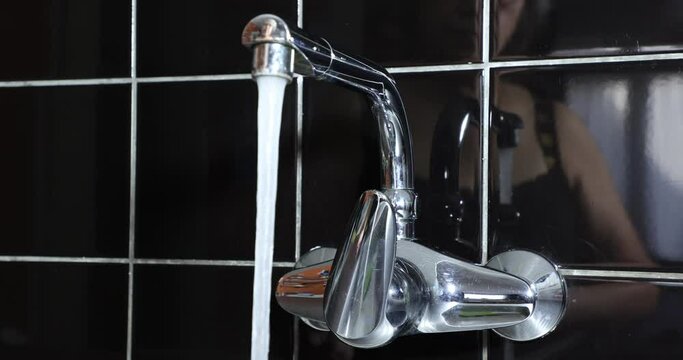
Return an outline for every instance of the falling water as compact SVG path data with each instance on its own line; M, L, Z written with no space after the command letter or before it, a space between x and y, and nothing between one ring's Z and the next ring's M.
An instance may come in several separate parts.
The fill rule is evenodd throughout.
M278 158L279 140L284 90L288 81L282 77L270 76L258 76L256 80L258 87L258 141L256 215L255 266L253 294L251 360L258 360L267 359L269 346L269 322L274 232L275 210L277 191Z

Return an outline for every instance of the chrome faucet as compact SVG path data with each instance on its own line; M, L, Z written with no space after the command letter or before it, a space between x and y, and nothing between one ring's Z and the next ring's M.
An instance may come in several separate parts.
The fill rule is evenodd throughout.
M395 82L385 69L370 62L349 56L336 50L324 39L308 35L300 29L289 25L275 15L259 15L248 23L242 34L242 43L254 52L252 76L280 76L291 80L294 73L339 84L364 94L371 100L373 113L378 125L383 179L380 190L370 190L363 193L353 213L345 243L338 251L326 248L315 249L299 258L296 269L281 278L275 296L280 306L316 329L332 331L338 338L352 346L370 348L387 344L399 336L412 334L492 329L506 338L523 341L544 336L555 328L564 313L566 293L564 282L555 265L539 255L526 251L509 251L496 256L484 267L442 254L416 242L414 224L417 214L417 196L413 188L413 172L411 138L403 105Z

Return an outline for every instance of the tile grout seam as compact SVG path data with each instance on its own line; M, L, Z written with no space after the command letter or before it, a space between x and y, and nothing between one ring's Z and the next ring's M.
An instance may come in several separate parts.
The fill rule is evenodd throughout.
M488 191L488 183L489 129L490 99L490 70L489 66L490 54L490 8L491 0L482 0L481 33L481 53L483 66L480 77L481 85L481 97L480 122L481 126L480 139L481 156L480 171L480 217L481 257L480 261L483 266L488 260L488 200L489 196ZM489 356L489 336L487 331L482 331L481 351L480 355L482 360L488 360Z
M480 167L480 221L481 255L480 262L483 266L488 260L488 206L489 190L488 186L489 182L488 175L489 138L490 104L490 70L489 66L490 50L490 0L482 0L482 21L481 40L483 68L480 77L481 104L480 115L481 120L480 145L481 160Z
M294 260L297 261L301 254L301 238L302 216L303 177L303 77L297 77L296 80L296 140L295 152L296 160L296 178L295 239L295 247ZM293 316L292 354L291 355L293 360L299 360L300 342L300 322L296 316ZM297 27L303 28L303 0L297 0Z
M138 97L137 74L137 0L131 0L131 29L130 74L131 78L130 129L130 164L129 173L130 177L129 182L129 223L128 264L127 324L126 345L126 360L132 360L133 344L133 324L135 257L135 232L136 198L137 140L137 107Z
M661 54L647 54L608 56L598 56L546 59L490 61L486 63L468 63L437 65L391 67L386 68L392 74L406 73L411 74L435 72L453 72L504 68L537 67L544 67L562 65L578 65L616 63L655 63L676 60L683 60L683 52L672 52ZM44 87L61 86L115 85L122 84L131 84L134 80L130 77L113 77L107 78L57 79L53 80L14 80L0 81L0 88ZM146 77L136 77L135 82L140 83L168 83L179 82L212 81L247 80L251 79L251 75L247 73L233 73L231 74L189 75Z
M173 258L169 259L157 258L135 258L131 260L129 257L78 257L56 256L48 256L0 255L0 263L20 262L27 263L47 263L102 264L127 264L132 263L136 265L167 265L212 266L253 266L254 260L222 260L200 259L181 259ZM294 266L294 262L288 261L273 261L274 267L290 267Z
M683 282L683 272L660 270L640 270L592 269L585 266L578 268L571 266L560 266L559 270L562 275L569 278L618 279L628 279L648 281L666 281ZM114 257L110 258L96 257L29 256L0 255L0 263L53 263L76 264L116 264L125 265L130 263L130 259L126 257ZM253 266L254 260L221 260L199 259L174 259L152 258L134 258L133 265L162 265L185 266L246 267ZM289 261L274 261L273 266L280 268L292 268L296 263Z

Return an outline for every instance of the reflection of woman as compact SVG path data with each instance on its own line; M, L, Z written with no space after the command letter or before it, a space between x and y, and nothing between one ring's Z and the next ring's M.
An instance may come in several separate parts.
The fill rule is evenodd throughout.
M524 87L496 78L493 83L495 91L493 104L501 110L519 115L524 125L519 132L519 143L514 151L514 167L511 176L514 187L513 202L520 212L521 218L517 239L522 246L524 241L531 241L530 247L553 247L559 259L571 262L581 258L584 254L572 254L574 247L569 243L583 238L598 248L598 252L606 254L607 260L646 266L653 265L621 202L601 153L582 121L563 104L536 97ZM498 9L498 43L502 49L512 36L525 0L501 0ZM598 259L584 259L593 262Z
M515 190L514 202L534 214L525 214L521 208L523 228L526 224L523 217L533 217L529 226L536 229L526 231L522 229L522 234L542 236L540 227L548 226L553 227L551 235L558 235L570 241L572 237L577 238L584 237L596 245L610 260L641 265L651 265L650 260L622 204L601 154L581 120L565 106L559 103L546 102L536 99L523 87L497 80L494 103L502 110L518 114L525 124L519 135L520 142L514 153L514 167L511 175ZM555 205L559 207L542 208L544 205ZM561 217L549 215L554 211ZM567 238L567 232L575 235ZM566 222L573 219L575 224Z
M587 258L579 251L576 243L582 239L594 245L607 261L642 266L654 265L629 218L614 185L604 158L582 121L564 104L540 98L522 86L508 82L504 78L498 77L493 80L494 97L491 102L501 110L516 114L524 124L519 131L519 142L514 151L511 177L513 188L512 202L521 215L516 233L511 244L500 244L505 247L528 247L537 250L546 246L564 263L581 259L596 264L596 258ZM594 325L599 318L611 320L642 317L656 307L658 291L655 286L643 283L627 283L603 284L590 286L574 286L569 289L570 301L567 321L588 321ZM505 48L511 38L520 38L518 23L526 0L499 0L496 39L499 49ZM637 298L637 302L622 301Z

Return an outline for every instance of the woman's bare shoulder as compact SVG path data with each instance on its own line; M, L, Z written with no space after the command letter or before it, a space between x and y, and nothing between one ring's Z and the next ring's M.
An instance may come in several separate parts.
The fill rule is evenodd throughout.
M567 175L571 184L575 184L581 181L582 176L587 176L593 171L590 169L600 169L605 167L604 160L598 146L584 122L577 113L572 110L565 104L556 101L554 105L555 119L555 125L560 155Z

